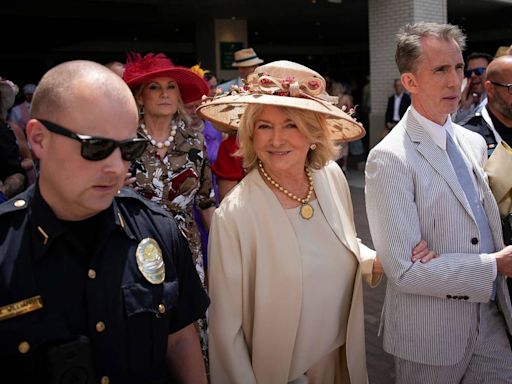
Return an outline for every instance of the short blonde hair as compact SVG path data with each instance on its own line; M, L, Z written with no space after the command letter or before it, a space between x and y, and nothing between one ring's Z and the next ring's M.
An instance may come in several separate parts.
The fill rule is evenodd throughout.
M310 168L319 169L326 165L328 161L336 159L339 153L339 149L329 137L329 133L325 115L317 112L287 107L279 107L290 119L296 123L299 130L312 143L316 144L316 149L308 151L306 163ZM253 143L253 133L255 126L255 121L267 105L257 104L248 104L243 114L238 130L239 149L235 155L242 157L244 166L247 172L256 167L258 159Z

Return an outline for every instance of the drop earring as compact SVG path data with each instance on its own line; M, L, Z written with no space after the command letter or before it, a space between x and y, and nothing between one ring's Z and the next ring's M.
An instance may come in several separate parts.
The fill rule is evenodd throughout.
M143 117L144 115L144 106L141 104L139 107L139 117Z

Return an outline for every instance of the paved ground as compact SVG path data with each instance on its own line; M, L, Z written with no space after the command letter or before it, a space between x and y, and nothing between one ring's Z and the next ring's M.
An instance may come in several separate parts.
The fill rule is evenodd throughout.
M364 284L365 326L366 338L367 365L370 384L392 384L394 380L393 367L393 357L382 350L382 337L377 336L381 310L385 292L385 280L378 287L373 289ZM359 236L365 244L371 247L373 246L370 236L366 214L364 196L364 172L350 169L347 175L347 179L351 189L353 203L356 228Z

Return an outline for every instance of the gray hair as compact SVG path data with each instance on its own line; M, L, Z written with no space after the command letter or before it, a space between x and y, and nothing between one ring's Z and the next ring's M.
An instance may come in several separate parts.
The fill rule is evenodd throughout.
M462 52L465 48L466 42L466 36L458 26L447 24L441 24L429 22L420 22L413 24L407 24L401 28L397 34L397 43L395 56L395 60L400 73L414 72L417 62L422 57L421 40L427 37L433 37L447 41L454 40L459 46Z

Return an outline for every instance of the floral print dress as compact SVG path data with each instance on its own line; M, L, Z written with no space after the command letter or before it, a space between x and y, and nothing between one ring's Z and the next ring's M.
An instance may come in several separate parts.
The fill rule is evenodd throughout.
M131 163L131 173L136 176L135 189L144 197L159 204L173 215L179 228L188 241L196 268L203 285L205 278L200 235L193 214L194 202L201 209L206 209L215 205L214 195L212 187L212 175L205 148L204 137L201 131L202 126L188 127L182 123L178 125L174 141L162 159L157 153L157 147L150 144L140 158Z
M212 186L212 175L206 152L204 137L202 133L202 125L189 127L178 121L178 128L173 142L163 158L158 155L156 146L150 144L141 157L131 163L130 171L136 177L135 188L142 196L157 203L165 209L172 213L179 228L188 241L197 272L205 287L205 272L204 268L200 234L193 213L194 202L200 209L206 209L215 205L214 194ZM208 373L208 337L206 316L198 320L203 357Z

